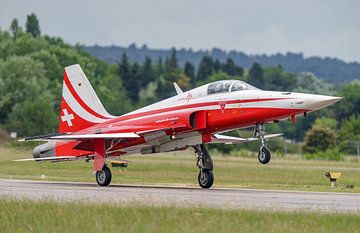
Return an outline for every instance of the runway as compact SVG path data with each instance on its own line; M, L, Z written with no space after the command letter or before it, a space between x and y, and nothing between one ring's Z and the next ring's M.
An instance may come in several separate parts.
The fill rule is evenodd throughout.
M230 208L235 209L239 208L254 209L295 211L298 210L332 212L360 212L360 194L316 192L288 191L247 189L236 189L214 188L207 190L189 187L177 187L138 185L111 185L108 187L100 187L93 183L54 182L42 181L14 180L0 179L0 197L7 197L21 199L29 199L37 201L45 200L60 201L81 201L95 203L126 204L128 205L137 204L157 205L194 206L202 206L216 208Z

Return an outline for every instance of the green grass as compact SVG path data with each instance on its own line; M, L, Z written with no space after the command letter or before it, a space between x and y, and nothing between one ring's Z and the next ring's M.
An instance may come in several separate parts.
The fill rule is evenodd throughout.
M360 232L360 214L336 214L293 212L274 212L243 210L220 210L209 208L193 208L171 207L103 205L69 202L71 203L34 202L26 200L20 201L0 199L0 229L2 233L13 232L34 232L38 233L47 232L119 232L185 232L189 233L194 232L289 232L324 232L328 233L335 232Z
M274 157L267 166L261 164L254 158L214 156L215 187L231 187L277 189L319 191L329 191L360 192L360 162L356 161L309 161L293 158L286 158ZM182 153L153 155L133 156L126 157L132 161L126 171L121 171L117 168L112 168L113 174L113 184L143 184L184 185L197 186L197 180L198 170L195 165L195 159L193 154L190 150ZM21 158L31 157L31 150L27 149L23 150L0 147L0 178L27 179L41 179L41 175L45 175L45 180L62 181L78 181L91 182L95 183L95 178L92 174L92 163L86 163L83 161L56 163L16 162L10 160ZM342 176L338 183L338 187L331 190L329 182L324 175L326 171L331 171L342 172ZM352 190L345 187L350 184L355 186Z

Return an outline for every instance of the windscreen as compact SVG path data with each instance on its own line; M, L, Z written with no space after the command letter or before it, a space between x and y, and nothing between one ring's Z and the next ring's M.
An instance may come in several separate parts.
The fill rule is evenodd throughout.
M242 81L226 80L222 81L220 81L214 82L209 84L207 91L208 94L223 93L228 92L232 92L246 90L256 90L257 88L250 85Z

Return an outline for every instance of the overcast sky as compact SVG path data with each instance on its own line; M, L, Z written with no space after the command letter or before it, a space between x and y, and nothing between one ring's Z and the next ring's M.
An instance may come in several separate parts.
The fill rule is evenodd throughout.
M228 50L243 51L250 54L270 54L280 52L302 52L307 56L315 55L337 57L347 61L360 61L360 1L344 1L318 0L300 1L282 0L276 1L256 0L248 1L232 0L130 0L126 1L120 0L50 0L46 1L30 0L0 0L0 27L7 30L13 18L18 18L21 25L25 23L26 15L33 12L39 17L42 33L61 37L66 41L73 44L77 42L88 45L98 44L127 46L134 42L139 45L146 43L150 48L169 48L174 46L178 48L209 49L216 47Z

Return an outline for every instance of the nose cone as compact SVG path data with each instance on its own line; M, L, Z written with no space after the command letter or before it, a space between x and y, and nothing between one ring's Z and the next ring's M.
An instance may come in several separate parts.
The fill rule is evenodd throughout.
M311 110L314 111L325 107L335 103L341 100L342 98L343 97L339 97L320 95L307 95L305 101L306 107Z

